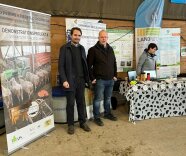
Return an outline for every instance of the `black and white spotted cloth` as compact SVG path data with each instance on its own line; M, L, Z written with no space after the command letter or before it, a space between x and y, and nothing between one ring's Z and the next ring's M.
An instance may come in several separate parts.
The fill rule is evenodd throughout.
M186 115L186 82L184 81L175 81L171 83L161 82L162 83L154 82L153 82L149 84L139 84L132 86L129 85L126 81L122 81L120 84L120 93L124 95L129 102L130 100L130 106L129 121L136 123L133 121L138 120L142 120L147 119L164 117L177 116Z

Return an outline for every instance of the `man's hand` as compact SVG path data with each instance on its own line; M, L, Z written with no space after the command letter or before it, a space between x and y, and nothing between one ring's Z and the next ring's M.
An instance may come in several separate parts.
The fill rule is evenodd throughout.
M63 87L65 88L69 88L69 84L66 80L64 83L63 81Z
M96 84L96 80L95 78L92 82L92 84Z
M112 80L117 81L117 78L115 77L112 78L114 79Z

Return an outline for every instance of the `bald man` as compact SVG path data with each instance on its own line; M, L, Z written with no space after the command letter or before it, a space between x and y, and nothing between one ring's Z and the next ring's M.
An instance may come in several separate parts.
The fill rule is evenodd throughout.
M111 112L110 106L111 104L111 99L114 82L115 81L117 80L117 70L116 59L112 47L107 43L108 39L108 35L106 31L102 29L99 33L98 41L94 46L89 49L87 59L88 66L90 78L94 87L94 93L93 108L94 122L99 126L103 126L104 124L100 117L100 110L99 112L100 107L100 103L103 99L104 101L104 118L114 121L118 120L117 119Z

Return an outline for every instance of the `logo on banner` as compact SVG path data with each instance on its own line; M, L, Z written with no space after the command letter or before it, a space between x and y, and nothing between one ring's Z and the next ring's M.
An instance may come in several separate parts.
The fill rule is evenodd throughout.
M50 119L48 120L46 120L44 124L45 127L47 127L51 125L52 124L52 120Z
M20 136L18 137L14 135L12 139L12 143L17 143L19 140L24 139Z
M40 129L41 127L41 125L39 125L38 124L37 129Z
M34 135L36 132L36 127L31 127L29 128L30 134L30 135Z
M31 117L34 117L38 115L39 111L39 106L37 102L35 101L34 101L30 104L33 104L29 107L28 111L28 115Z

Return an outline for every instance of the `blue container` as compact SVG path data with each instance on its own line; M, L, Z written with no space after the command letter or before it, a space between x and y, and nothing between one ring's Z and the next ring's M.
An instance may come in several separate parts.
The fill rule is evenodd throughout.
M3 108L3 101L0 100L0 108Z
M62 88L61 86L54 86L56 87L52 87L52 96L55 97L64 97L65 96L65 92Z

